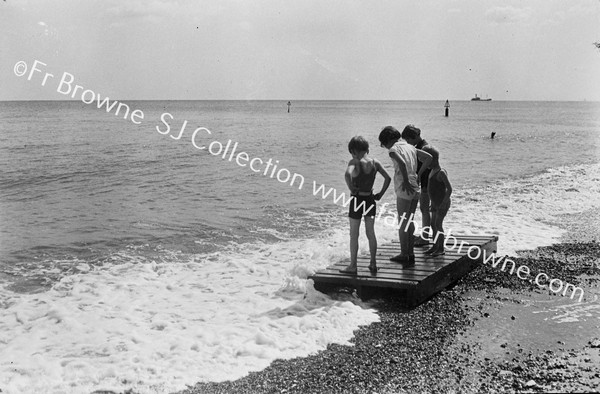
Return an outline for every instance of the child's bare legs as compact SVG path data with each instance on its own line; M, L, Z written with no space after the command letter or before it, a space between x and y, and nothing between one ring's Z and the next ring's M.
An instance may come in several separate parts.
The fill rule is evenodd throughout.
M408 254L414 257L414 236L415 230L414 217L419 199L415 198L410 201L409 212L407 215L407 219L410 219L406 233L407 240L408 246Z
M444 238L444 234L439 232L441 231L438 226L438 212L434 210L431 214L431 226L433 234L433 246L423 253L428 254L433 254L438 252L439 248L439 242L441 241L443 246Z
M431 229L431 223L430 202L429 195L427 189L422 189L421 194L419 200L419 208L421 213L422 221L422 229ZM414 236L418 246L422 246L428 244L428 238L432 236L431 232L421 230L421 234Z
M436 251L432 253L432 256L441 255L445 253L445 235L443 225L443 221L448 211L446 210L439 210L435 212L435 219L436 233L440 235L436 243ZM432 216L432 221L434 220Z
M400 255L393 257L393 261L403 261L414 255L414 239L413 235L415 228L411 215L413 215L416 210L418 199L406 200L408 199L397 198L397 210L399 218L404 218L404 220L400 219L399 238L401 249ZM407 224L406 220L411 220Z
M345 273L357 273L357 266L358 242L361 219L349 218L350 224L350 265L339 271Z
M372 272L377 270L376 262L377 244L377 240L375 234L374 227L375 217L369 217L365 216L364 218L365 222L365 226L366 234L369 244L370 256L370 261L369 268Z
M433 256L443 255L445 251L445 235L443 227L443 221L447 213L447 210L434 210L432 213L432 227L434 234L434 244L428 251L424 252Z
M409 251L407 232L407 222L399 220L399 238L401 249L400 256L408 256L408 249ZM403 199L397 198L397 212L399 218L410 218L410 200Z
M421 194L419 200L419 205L422 218L422 228L426 228L431 226L430 200L429 195L427 189L422 189Z

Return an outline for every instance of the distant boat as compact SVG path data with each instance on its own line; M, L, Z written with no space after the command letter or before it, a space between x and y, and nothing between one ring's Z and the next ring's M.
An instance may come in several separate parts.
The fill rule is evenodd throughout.
M476 93L474 98L471 98L471 101L492 101L492 99L491 98L487 98L483 99L477 96L477 95Z

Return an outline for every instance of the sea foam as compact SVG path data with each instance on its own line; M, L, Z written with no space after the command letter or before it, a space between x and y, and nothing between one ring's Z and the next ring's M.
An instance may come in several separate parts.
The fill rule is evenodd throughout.
M238 378L252 371L263 369L275 359L308 355L324 348L330 343L348 344L356 327L379 320L374 310L359 306L359 301L335 300L314 290L305 277L318 266L326 265L332 255L342 253L335 247L319 247L319 240L302 240L262 246L257 245L207 256L181 254L170 262L140 261L139 256L119 255L120 263L99 267L63 278L47 292L35 294L16 294L4 289L1 293L6 308L0 310L0 389L10 393L70 392L75 393L97 390L122 390L132 388L137 392L147 393L177 390L199 381L218 381Z

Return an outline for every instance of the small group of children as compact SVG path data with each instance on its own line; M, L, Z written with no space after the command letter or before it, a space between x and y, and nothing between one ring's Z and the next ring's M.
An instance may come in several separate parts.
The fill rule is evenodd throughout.
M394 178L398 218L409 218L409 225L399 227L399 238L402 252L389 260L402 263L405 268L415 263L413 234L415 230L413 220L420 194L419 189L419 180L425 171L430 170L427 190L431 206L431 222L434 244L425 254L433 256L444 255L443 221L449 208L452 189L445 170L439 166L439 153L435 150L429 150L429 152L413 147L415 131L421 132L410 124L404 130L402 134L392 126L387 126L380 132L379 139L381 146L387 149L395 169ZM391 181L390 177L378 160L369 158L369 143L362 137L353 137L347 146L352 157L345 172L345 179L352 196L349 212L350 228L350 264L339 272L356 275L359 231L361 219L364 215L366 234L369 242L370 256L369 269L374 275L377 271L376 258L377 244L374 228L374 222L376 214L376 203L385 193ZM384 183L380 192L373 195L373 188L375 177L378 172L384 177Z
M421 137L419 129L412 125L407 125L402 133L402 138L415 147L417 151L422 150L428 153L433 157L429 168L426 168L420 177L421 194L419 198L419 203L422 219L422 228L431 230L434 244L425 254L435 257L444 254L444 244L445 240L443 226L443 221L448 211L450 204L450 196L453 191L445 170L440 168L439 161L439 152L434 147L430 145ZM427 245L429 241L420 237L415 237L415 246L420 246ZM422 162L418 163L417 171L424 167ZM430 179L432 179L433 190L429 188Z

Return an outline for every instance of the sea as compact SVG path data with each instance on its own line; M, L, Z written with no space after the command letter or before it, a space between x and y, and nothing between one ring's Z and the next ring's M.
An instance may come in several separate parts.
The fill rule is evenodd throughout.
M444 117L444 101L292 101L288 113L287 100L257 101L121 101L121 108L79 101L0 101L0 388L3 393L78 393L104 390L161 393L180 390L196 383L236 379L266 367L274 360L311 355L333 343L350 344L354 329L380 320L375 309L348 293L326 295L314 290L309 274L350 256L344 172L351 157L346 146L352 137L360 134L370 142L370 156L379 160L391 175L394 166L376 138L382 128L391 124L401 131L407 123L420 127L423 137L440 151L440 162L453 186L452 205L444 227L456 234L497 234L499 254L511 254L558 242L565 231L560 222L571 215L599 210L600 175L600 102L450 101L449 116ZM375 223L379 244L396 239L398 231L384 219L395 212L393 185L377 207L386 210ZM359 254L368 254L367 238L361 233ZM374 187L377 192L383 183L379 176Z

